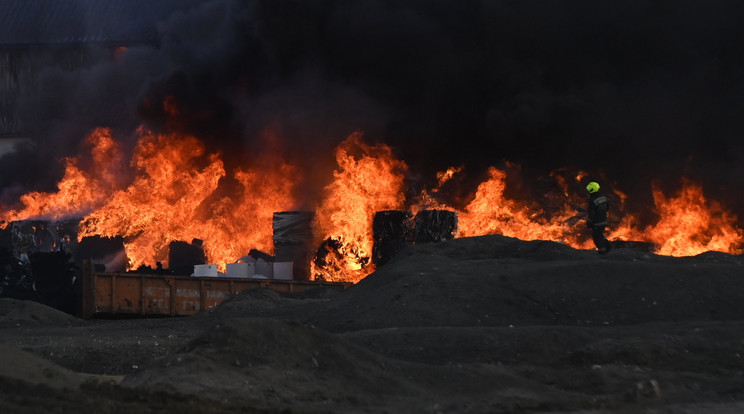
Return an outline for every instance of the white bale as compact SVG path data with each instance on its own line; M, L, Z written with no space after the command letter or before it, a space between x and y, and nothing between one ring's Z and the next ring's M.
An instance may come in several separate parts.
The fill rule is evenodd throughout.
M255 263L243 262L236 263L226 263L226 277L249 277L255 274Z
M199 277L218 277L218 269L216 264L200 264L198 265L194 265L194 273L190 276Z

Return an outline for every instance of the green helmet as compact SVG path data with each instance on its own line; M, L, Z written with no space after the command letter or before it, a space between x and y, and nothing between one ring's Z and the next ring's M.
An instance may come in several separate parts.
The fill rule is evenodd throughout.
M596 182L590 182L586 187L587 191L590 193L596 193L600 188L599 184Z

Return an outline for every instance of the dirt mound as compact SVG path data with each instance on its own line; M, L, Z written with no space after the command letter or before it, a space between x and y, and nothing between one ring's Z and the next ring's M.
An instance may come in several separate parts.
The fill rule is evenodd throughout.
M442 243L412 246L390 262L340 296L331 300L323 310L309 316L306 321L333 332L342 332L389 327L453 326L580 325L628 325L658 321L695 320L744 320L744 307L738 306L744 299L744 265L741 257L722 254L712 254L697 258L676 258L659 256L631 249L617 249L602 257L591 251L576 250L559 243L540 241L529 242L498 236L453 239Z
M185 394L196 394L219 400L240 400L259 408L282 406L293 411L308 412L326 411L343 412L359 407L376 412L386 411L394 412L401 408L421 405L421 394L427 395L432 407L440 405L458 412L470 405L481 405L481 410L516 401L527 406L542 404L542 398L529 392L515 394L491 389L498 384L537 389L566 404L573 404L580 396L570 393L557 393L547 387L519 377L508 369L493 367L480 367L457 369L410 363L381 356L319 329L272 319L249 318L224 321L202 336L193 341L182 352L162 359L154 366L124 380L123 386L163 390Z
M64 389L75 389L87 381L96 380L103 380L115 382L121 381L121 377L89 375L75 372L57 365L49 361L14 347L0 344L0 377L9 378L35 384L43 384L51 388Z
M287 302L280 292L266 288L260 288L258 289L250 289L239 293L223 302L209 311L212 315L223 315L238 314L246 312L254 312L259 313L263 310L270 309L277 309Z
M241 317L246 315L261 316L287 317L292 319L294 315L303 315L305 308L315 304L321 306L326 303L332 298L338 296L341 292L336 289L321 287L299 292L288 293L280 292L267 288L250 289L242 292L226 300L219 305L209 310L209 315L217 317Z
M81 325L85 323L82 319L48 306L32 301L26 301L7 298L0 298L0 324L25 325L61 325L74 326Z
M727 412L738 412L744 400L744 367L741 334L744 325L742 257L713 252L689 258L660 257L639 249L618 247L606 256L552 242L528 242L494 235L411 246L360 283L343 292L324 290L291 295L266 289L246 291L204 314L180 318L85 321L83 325L71 327L69 314L52 324L55 313L37 304L5 302L5 323L0 323L0 343L15 347L3 352L23 366L8 365L11 372L44 374L46 368L18 353L18 348L75 373L126 374L121 385L85 382L74 390L53 388L37 377L21 379L0 373L0 411L20 412L96 410L100 411L153 412L377 413L381 412L452 413L529 412L573 413ZM39 404L28 402L44 395Z
M348 389L350 383L361 393L367 388L387 394L394 392L403 398L408 385L396 378L396 374L386 373L387 368L399 373L401 368L391 361L335 337L321 330L305 327L299 324L270 319L230 319L221 322L205 334L193 341L181 352L163 359L154 366L124 380L124 386L156 388L190 394L197 393L217 399L233 399L237 396L245 396L249 403L260 406L265 400L274 403L299 399L312 403L350 403L351 396L337 390Z

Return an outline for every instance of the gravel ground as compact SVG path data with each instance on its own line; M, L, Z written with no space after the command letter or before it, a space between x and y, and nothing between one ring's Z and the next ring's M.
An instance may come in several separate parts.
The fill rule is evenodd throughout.
M616 249L606 257L551 242L527 242L495 235L413 246L344 293L323 289L288 295L264 289L246 291L208 312L189 317L151 319L83 320L33 302L0 299L0 411L16 413L61 412L224 413L398 413L739 413L744 407L744 270L742 257L711 252L692 258L662 257L631 249Z

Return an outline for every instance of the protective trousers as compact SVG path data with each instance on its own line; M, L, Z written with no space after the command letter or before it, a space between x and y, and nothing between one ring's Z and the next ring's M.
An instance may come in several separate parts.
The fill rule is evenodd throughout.
M605 226L592 226L592 236L594 243L598 250L600 254L604 254L609 252L612 248L611 242L604 236Z

